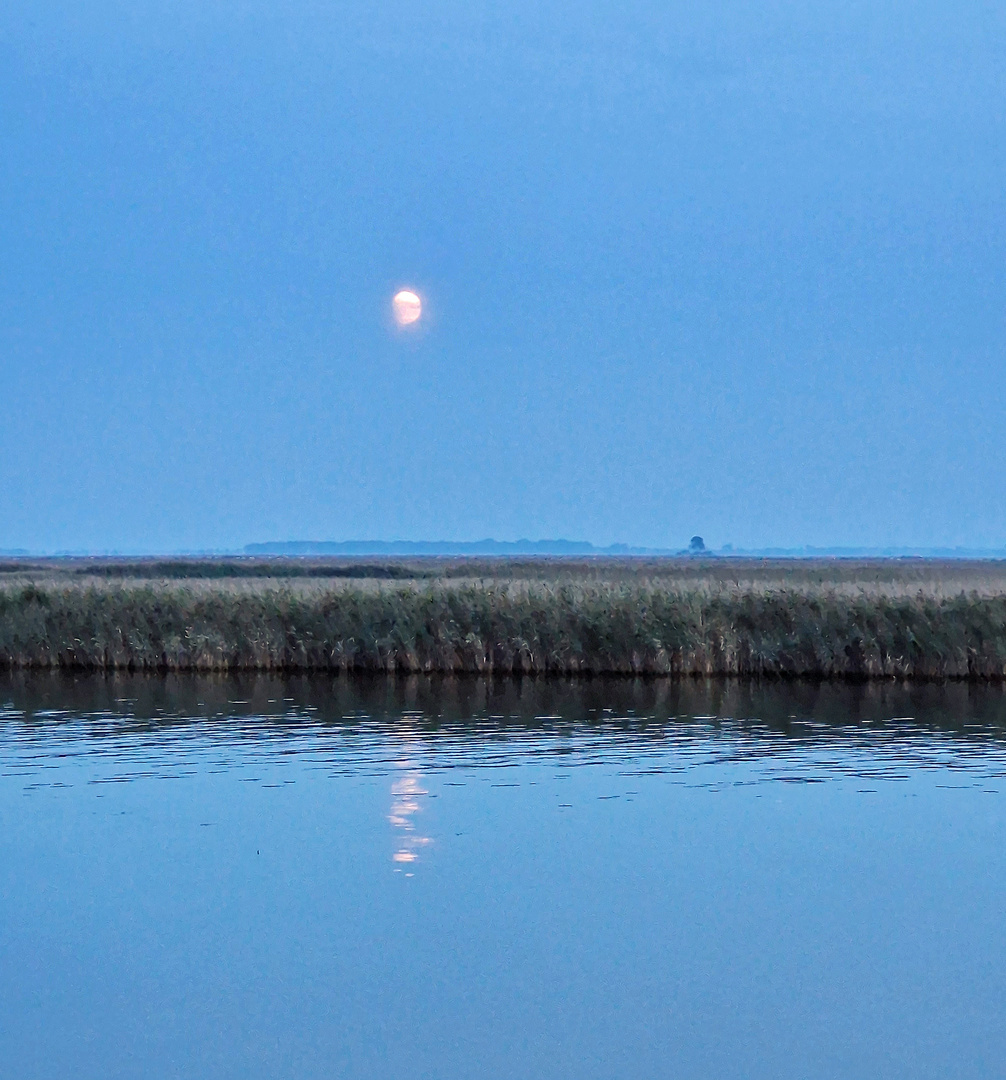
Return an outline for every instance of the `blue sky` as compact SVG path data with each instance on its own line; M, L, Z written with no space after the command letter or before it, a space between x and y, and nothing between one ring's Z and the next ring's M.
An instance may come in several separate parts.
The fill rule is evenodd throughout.
M988 3L533 3L120 0L9 0L0 11L0 548L160 551L230 547L271 539L566 537L674 548L698 532L712 545L1006 545L1003 397L1006 8ZM394 333L387 306L400 285L415 286L427 303L421 334Z

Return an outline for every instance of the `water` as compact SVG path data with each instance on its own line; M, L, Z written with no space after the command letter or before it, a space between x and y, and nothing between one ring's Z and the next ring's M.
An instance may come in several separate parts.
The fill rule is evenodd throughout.
M524 682L41 678L0 677L0 1039L4 1075L23 1077L449 1077L622 1078L991 1077L1006 1059L1006 848L1006 696L996 688L920 688L631 682Z

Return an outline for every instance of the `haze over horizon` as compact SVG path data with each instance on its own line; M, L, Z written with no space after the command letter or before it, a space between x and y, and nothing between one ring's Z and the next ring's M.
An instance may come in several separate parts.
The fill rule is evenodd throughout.
M710 548L1006 546L1002 396L1006 280L1003 273L1005 11L984 4L916 3L595 3L379 4L249 0L11 0L0 12L0 360L5 408L0 433L0 549L123 551L231 550L281 537L566 537L673 550L699 532ZM420 332L396 333L390 299L404 287L423 297Z
M174 549L132 548L31 550L23 548L0 548L0 558L20 560L100 559L142 560L264 558L297 559L341 559L361 557L536 557L635 557L696 556L783 559L899 559L1006 560L1006 547L926 546L812 546L744 548L728 542L717 547L687 543L667 548L651 548L619 542L599 546L587 541L564 538L521 538L511 540L384 540L314 541L294 540L251 543L235 548L190 548Z

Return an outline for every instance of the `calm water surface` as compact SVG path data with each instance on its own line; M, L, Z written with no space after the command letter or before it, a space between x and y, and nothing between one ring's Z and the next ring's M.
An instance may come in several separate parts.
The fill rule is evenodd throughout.
M219 1077L852 1078L999 1077L1006 1059L1006 696L998 689L584 682L543 682L29 678L0 677L0 1049L3 1075L28 1078Z

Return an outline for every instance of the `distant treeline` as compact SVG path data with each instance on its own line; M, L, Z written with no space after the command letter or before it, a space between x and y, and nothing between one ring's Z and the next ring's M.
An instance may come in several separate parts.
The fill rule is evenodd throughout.
M149 585L33 586L0 588L0 666L100 670L479 672L485 673L793 676L831 678L1005 679L1006 675L1006 596L889 596L792 589L748 590L671 589L658 584L481 586L418 585L302 591L278 586L244 590Z
M250 544L244 548L245 555L300 556L480 556L515 557L532 555L547 556L560 556L657 554L661 552L620 543L598 548L590 542L561 539L533 541L525 538L515 541L499 541L488 539L470 542L444 541L386 541L370 540L337 542L291 541Z

